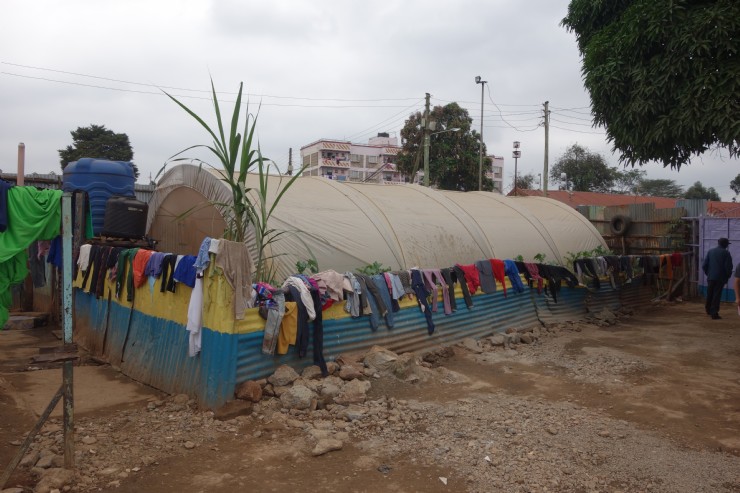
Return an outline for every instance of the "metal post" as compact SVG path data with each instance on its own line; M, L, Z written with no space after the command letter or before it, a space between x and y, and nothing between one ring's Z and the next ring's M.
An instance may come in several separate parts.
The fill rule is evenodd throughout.
M17 167L16 184L19 186L23 186L25 182L24 180L25 176L25 144L22 142L18 144L18 158Z
M423 129L424 135L423 147L424 155L424 175L423 184L426 188L430 186L429 152L430 138L430 94L426 92L425 112Z
M478 190L482 192L483 157L483 124L484 102L484 88L486 81L478 80L477 82L481 83L481 108L480 131L479 160Z
M544 118L545 140L544 156L543 187L544 196L547 197L548 192L549 154L549 101L544 102Z
M63 266L62 299L62 319L65 345L72 344L72 331L73 327L72 314L73 301L72 296L72 239L73 235L72 218L72 193L64 192L62 198L62 224L63 236L62 240ZM73 361L66 360L63 367L63 389L64 405L63 409L64 453L64 462L65 468L70 469L74 468L74 415L73 392Z

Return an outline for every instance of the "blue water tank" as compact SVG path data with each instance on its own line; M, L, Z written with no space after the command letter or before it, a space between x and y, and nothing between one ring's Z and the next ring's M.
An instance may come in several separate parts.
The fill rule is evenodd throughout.
M90 201L93 229L95 236L99 235L103 231L106 203L108 198L114 195L135 197L135 179L133 167L130 162L120 161L114 161L90 158L82 158L68 164L63 171L63 190L68 192L79 191L86 191Z

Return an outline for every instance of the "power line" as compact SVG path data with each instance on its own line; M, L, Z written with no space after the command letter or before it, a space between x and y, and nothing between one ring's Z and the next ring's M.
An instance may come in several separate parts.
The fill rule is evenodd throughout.
M570 122L557 119L553 118L550 120L565 124L570 125L586 126L594 128L593 127L595 126L593 124L581 123Z
M161 86L156 84L137 82L73 72L20 64L2 61L1 64L17 67L44 71L95 79L154 88L212 94L211 90L194 89L169 86ZM391 98L369 99L319 98L288 96L248 93L244 93L245 96L259 97L281 99L289 99L313 101L363 102L398 101L405 101L416 100L419 98ZM233 95L237 95L237 92L232 92L216 91L217 94ZM10 74L22 77L22 75L14 74ZM48 79L38 78L44 81Z
M583 131L565 128L552 125L550 125L551 128L555 128L567 131L579 133L589 134L606 135L605 132L593 132Z
M56 83L122 92L163 96L167 96L162 92L148 91L131 89L117 88L106 86L61 80L17 74L8 72L0 71L1 74L17 77ZM311 105L295 104L273 103L264 103L263 101L262 106L291 107L340 109L349 108L397 108L402 107L399 105ZM211 101L210 97L174 94L175 97ZM236 103L232 100L220 100L219 103Z
M447 100L435 97L432 98L441 102L452 103L456 103L475 104L480 103L475 101L460 101L462 100L455 101ZM540 106L533 104L506 104L500 103L499 106L510 107L527 107Z
M487 89L488 89L488 93L489 99L494 106L498 110L499 114L499 116L503 122L507 124L508 126L517 131L520 132L533 131L531 130L522 130L518 128L510 123L505 119L504 118L502 113L498 105L493 101L490 90L490 83Z
M362 136L371 131L374 131L375 129L384 125L389 121L397 117L401 114L411 109L421 102L422 98L417 98L415 102L411 105L405 108L379 123L372 126L360 132L351 135L351 136L346 139L351 141L351 140L360 136Z

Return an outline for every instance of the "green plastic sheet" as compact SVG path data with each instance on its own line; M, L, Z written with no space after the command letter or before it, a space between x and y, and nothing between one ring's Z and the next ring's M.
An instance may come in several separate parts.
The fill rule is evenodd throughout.
M61 227L61 200L62 192L58 190L40 190L33 187L16 186L8 190L8 229L0 234L0 329L4 326L10 316L8 310L12 300L10 286L23 282L28 273L27 263L28 259L27 248L36 240L50 240L59 235Z

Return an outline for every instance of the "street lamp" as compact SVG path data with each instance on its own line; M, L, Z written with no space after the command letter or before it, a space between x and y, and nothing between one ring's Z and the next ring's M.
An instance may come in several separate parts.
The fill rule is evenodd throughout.
M520 146L520 141L513 141L513 147L514 149L512 155L515 160L514 186L514 195L517 196L518 178L518 174L517 170L518 166L518 160L521 156L521 151L519 150Z
M426 132L424 139L424 186L429 188L430 184L429 175L429 153L431 136L443 133L450 132L456 132L460 130L460 128L452 128L443 130L432 133Z
M487 81L482 80L480 76L475 77L476 84L481 84L481 108L480 131L479 158L479 167L478 186L478 190L481 191L482 189L483 161L483 122L484 100L484 88Z

